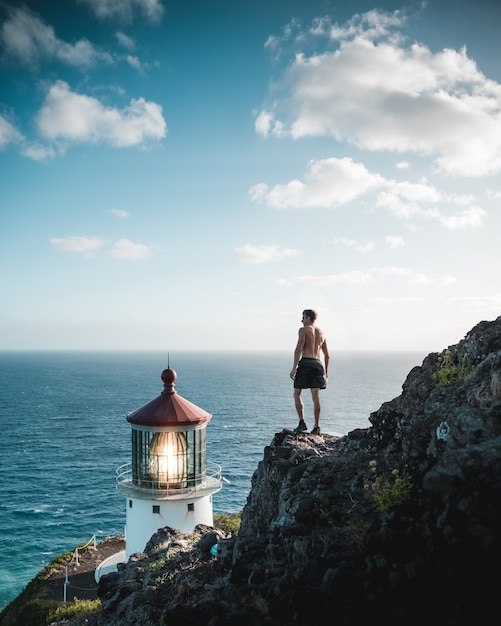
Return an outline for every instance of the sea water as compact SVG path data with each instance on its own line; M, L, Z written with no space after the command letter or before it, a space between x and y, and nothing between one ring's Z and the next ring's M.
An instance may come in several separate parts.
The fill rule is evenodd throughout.
M177 372L176 392L213 416L207 427L207 461L222 466L223 488L213 496L213 513L231 513L241 511L249 494L252 475L276 432L296 426L298 421L294 406L291 380L292 352L183 352L169 355L157 352L25 352L0 352L0 610L16 597L31 579L56 556L96 537L97 541L125 533L125 497L116 490L116 467L131 460L131 428L124 415L155 398L162 392L161 372L169 365ZM357 428L368 428L370 413L401 393L402 384L412 367L422 364L424 353L332 353L327 389L321 391L321 432L343 435ZM310 430L313 426L313 410L310 391L304 390L305 421Z

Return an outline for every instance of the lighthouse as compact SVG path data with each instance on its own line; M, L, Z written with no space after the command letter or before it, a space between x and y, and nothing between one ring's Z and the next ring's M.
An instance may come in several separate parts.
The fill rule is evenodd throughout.
M206 429L212 415L179 395L174 389L177 373L169 365L161 374L164 388L160 395L148 403L125 415L132 428L132 461L117 468L117 489L126 496L126 559L136 552L142 552L152 535L165 526L176 528L184 532L192 532L197 524L213 525L212 495L222 488L221 466L206 463Z

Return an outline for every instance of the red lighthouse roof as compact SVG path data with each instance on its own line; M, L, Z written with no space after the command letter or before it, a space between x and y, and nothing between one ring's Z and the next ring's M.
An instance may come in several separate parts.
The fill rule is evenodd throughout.
M145 427L176 426L196 426L209 422L212 415L179 395L174 389L177 373L169 367L162 372L161 377L164 383L164 389L159 396L126 416L129 423Z

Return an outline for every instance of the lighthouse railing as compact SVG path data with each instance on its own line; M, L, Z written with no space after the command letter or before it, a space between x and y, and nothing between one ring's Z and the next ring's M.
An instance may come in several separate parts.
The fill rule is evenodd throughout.
M209 487L213 488L222 487L222 469L220 465L208 461L206 467L205 479L201 481L188 481L186 485L182 486L159 488L157 479L149 481L142 478L140 484L136 484L133 479L133 472L132 463L128 462L120 466L116 470L116 479L117 487L120 491L125 492L129 489L135 490L139 489L144 492L148 492L152 495L156 495L160 494L170 496L179 496L205 490Z

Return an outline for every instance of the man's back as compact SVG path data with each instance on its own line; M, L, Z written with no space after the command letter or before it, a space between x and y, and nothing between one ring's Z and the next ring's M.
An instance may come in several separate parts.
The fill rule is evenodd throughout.
M302 356L306 358L320 358L320 352L325 341L325 336L321 330L313 325L309 325L300 330L304 333L304 342L302 352Z

